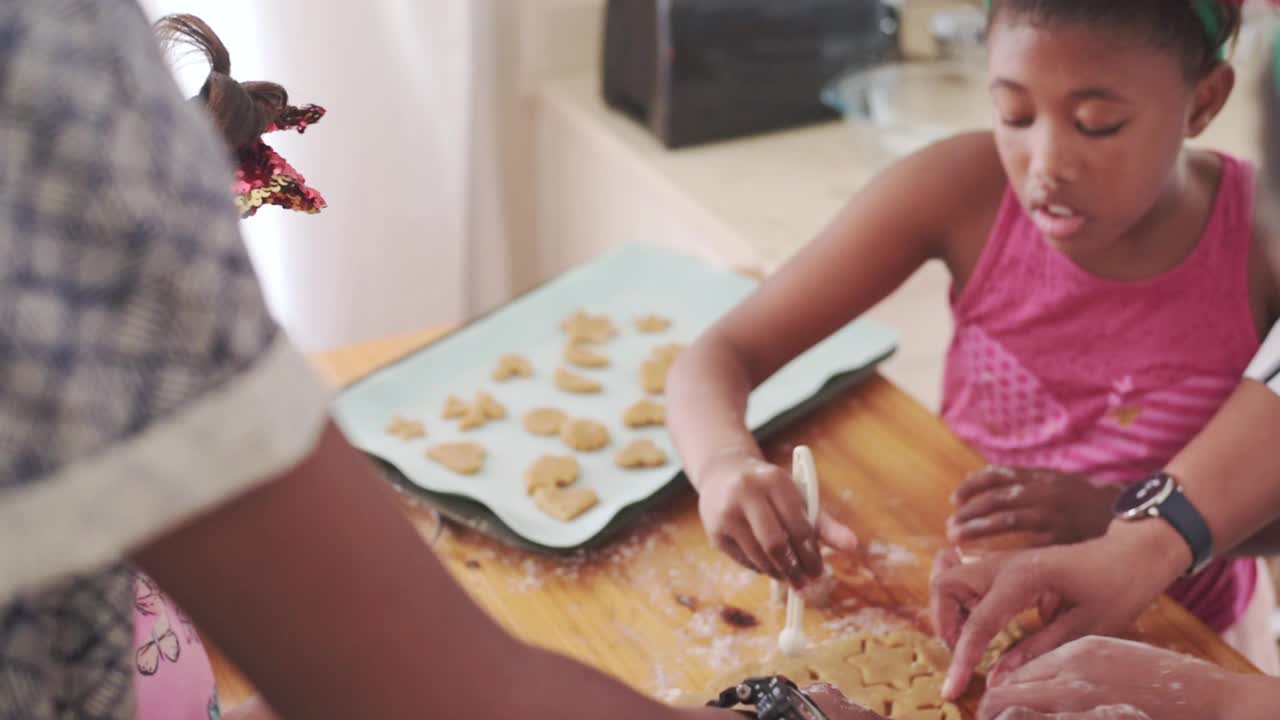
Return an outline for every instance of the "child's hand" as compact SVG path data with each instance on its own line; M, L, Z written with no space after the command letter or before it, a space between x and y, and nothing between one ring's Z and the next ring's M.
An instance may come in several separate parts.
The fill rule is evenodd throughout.
M948 538L955 543L1008 533L1028 533L1032 544L1040 545L1077 543L1104 534L1112 518L1111 508L1121 489L1095 486L1082 477L1045 470L990 466L967 478L952 498L958 509L948 522Z
M825 513L820 513L816 530L808 522L802 496L788 472L745 451L726 453L717 457L702 470L697 482L700 495L699 510L704 525L714 545L746 567L799 587L822 574L823 567L818 545L819 541L847 553L857 548L857 538L851 530Z

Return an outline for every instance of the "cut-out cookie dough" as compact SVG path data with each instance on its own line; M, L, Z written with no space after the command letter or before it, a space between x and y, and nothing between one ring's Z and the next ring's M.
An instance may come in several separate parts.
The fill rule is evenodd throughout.
M685 347L679 344L673 343L655 348L647 359L642 363L640 373L642 387L651 394L662 395L665 391L667 376L671 367Z
M649 438L642 438L634 441L619 451L615 457L615 463L620 467L626 469L652 468L661 467L667 463L667 454Z
M570 485L577 481L580 474L580 467L578 461L571 456L545 455L536 460L525 470L524 480L527 493L532 494L543 488L556 488Z
M492 374L493 379L500 382L515 378L524 378L531 377L533 373L532 366L528 360L522 356L514 354L504 354L499 358L498 363Z
M645 360L641 366L641 384L645 391L651 394L658 395L664 394L666 385L666 379L670 366L655 360Z
M669 365L673 363L686 348L683 344L677 343L671 343L659 346L652 351L650 358Z
M636 318L634 324L638 331L648 334L653 334L665 332L671 325L670 319L660 315L652 314L648 314Z
M425 452L428 458L460 474L467 475L473 475L480 471L488 454L483 446L473 442L458 442L437 445L430 448Z
M534 435L547 437L559 435L568 417L566 413L554 408L537 408L526 413L523 419L524 429Z
M442 417L446 419L456 419L464 417L467 413L469 406L462 400L455 395L451 395L446 400L442 413Z
M628 427L637 428L652 426L661 426L665 424L665 406L647 399L639 401L628 408L624 413L623 420Z
M475 406L480 408L484 415L487 419L496 420L504 419L507 414L506 408L494 398L483 390L477 393L475 400Z
M578 394L589 394L600 393L604 387L598 382L561 368L556 370L555 379L556 385L567 392Z
M579 367L590 368L596 368L607 367L610 363L610 359L606 356L596 352L588 345L578 342L570 342L563 351L563 357L566 362Z
M561 431L561 437L565 444L576 451L589 452L601 449L607 446L610 441L610 435L607 427L600 423L589 419L574 419L566 422Z
M592 315L584 311L580 310L561 321L561 328L568 336L571 342L602 343L617 335L617 330L610 318L604 315Z
M594 491L587 488L575 487L561 488L548 487L537 490L532 496L536 505L542 512L553 518L562 522L568 522L578 517L596 505L599 500L598 496Z
M492 420L500 420L506 418L507 410L503 405L485 391L478 391L472 404L461 403L463 410L460 421L458 426L460 430L469 431L482 427ZM449 401L456 400L452 396Z
M409 420L398 415L393 417L390 423L386 426L385 431L389 434L400 438L406 441L422 438L427 436L425 428L422 422L415 420Z
M716 692L746 677L784 675L802 685L825 681L841 689L849 698L893 720L961 720L959 708L941 699L941 690L950 660L950 653L940 642L914 631L904 630L881 635L859 633L812 645L806 653L791 657L776 653L764 659L750 662L727 673L707 691ZM998 639L992 648L1002 643Z
M468 431L482 427L487 423L489 419L483 408L478 404L473 404L468 407L461 419L458 426L462 431Z

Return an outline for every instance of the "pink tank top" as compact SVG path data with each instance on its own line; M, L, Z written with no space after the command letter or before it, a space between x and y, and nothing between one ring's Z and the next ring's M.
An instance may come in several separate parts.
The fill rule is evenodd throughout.
M1224 155L1221 180L1206 229L1195 249L1177 267L1156 278L1133 282L1108 281L1082 269L1043 240L1011 190L1007 190L993 230L970 282L952 302L955 328L944 375L942 416L948 426L992 463L1078 473L1105 483L1127 483L1159 470L1203 428L1233 390L1260 344L1248 298L1248 262L1252 233L1253 189L1252 168ZM1256 581L1256 563L1248 559L1224 559L1172 587L1169 592L1218 633L1230 627L1248 606Z

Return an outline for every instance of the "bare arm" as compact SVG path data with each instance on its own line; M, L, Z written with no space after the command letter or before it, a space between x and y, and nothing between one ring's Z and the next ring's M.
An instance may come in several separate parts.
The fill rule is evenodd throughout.
M1035 606L1054 608L1046 627L1027 638L1005 659L1001 671L1014 671L1027 661L1081 636L1122 632L1164 590L1190 567L1193 558L1185 542L1166 522L1115 522L1103 538L1076 545L1027 551L961 566L943 567L932 583L935 623L945 639L957 647L946 695L962 692L989 641L1018 613ZM1229 552L1280 516L1280 457L1274 436L1280 425L1280 396L1257 381L1245 380L1211 422L1168 466L1210 526L1217 554Z
M952 264L955 236L981 237L988 228L1004 182L989 135L969 135L933 146L891 168L851 201L810 245L701 337L679 360L671 377L669 425L689 476L700 494L702 518L717 545L747 567L800 582L798 568L811 575L821 568L813 531L805 521L801 501L783 470L763 463L762 453L743 420L750 391L781 367L882 300L930 258L943 258ZM825 516L818 522L817 537L839 549L852 546L852 533Z
M184 525L137 552L135 560L162 584L244 671L282 718L416 717L535 718L605 717L644 720L657 718L734 717L724 712L671 709L644 697L598 671L513 640L472 603L423 544L367 462L331 427L308 458L278 479Z
M1262 557L1280 555L1280 521L1271 523L1230 551L1229 555L1249 557Z

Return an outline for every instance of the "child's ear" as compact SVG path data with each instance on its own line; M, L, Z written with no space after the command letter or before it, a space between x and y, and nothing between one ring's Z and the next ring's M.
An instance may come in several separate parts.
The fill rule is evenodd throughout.
M1234 68L1228 62L1220 62L1205 77L1198 81L1194 90L1193 106L1187 129L1188 136L1193 138L1199 136L1217 116L1231 95L1235 82Z

